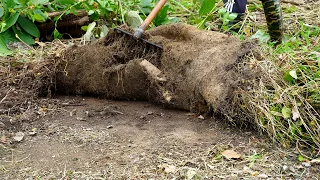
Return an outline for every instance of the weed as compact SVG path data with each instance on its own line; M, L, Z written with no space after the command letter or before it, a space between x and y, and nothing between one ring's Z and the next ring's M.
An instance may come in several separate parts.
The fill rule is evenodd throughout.
M250 162L249 165L250 168L253 168L254 167L254 163L258 160L262 158L263 157L259 154L255 152L253 155L249 156L246 157L246 160Z

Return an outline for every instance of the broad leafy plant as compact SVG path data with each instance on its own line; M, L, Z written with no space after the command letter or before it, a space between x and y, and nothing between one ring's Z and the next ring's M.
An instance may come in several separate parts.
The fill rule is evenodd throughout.
M35 23L41 23L47 21L49 18L48 13L53 12L61 12L61 14L53 19L56 26L59 19L64 15L72 13L76 15L78 10L84 10L88 12L91 22L99 19L108 17L112 21L118 21L119 17L123 17L124 11L123 6L129 6L129 0L124 4L119 0L85 0L81 1L75 0L3 0L0 4L0 55L4 56L12 54L13 52L7 48L6 44L10 42L21 41L29 45L35 44L35 38L40 38L40 32ZM61 35L56 28L53 33L54 38L60 38ZM124 18L122 18L122 19L124 23Z

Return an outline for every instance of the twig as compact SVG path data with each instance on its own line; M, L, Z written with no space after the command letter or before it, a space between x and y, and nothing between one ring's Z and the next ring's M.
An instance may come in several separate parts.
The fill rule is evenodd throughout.
M63 106L85 106L87 104L79 104L81 103L77 104L73 103L75 104L65 103L60 104Z
M18 35L19 34L15 34L15 37L25 45L31 49L33 49L33 48L22 40Z
M123 9L122 5L121 0L118 0L120 11L123 25L124 24L126 24L125 21L124 14L123 13Z
M59 11L55 12L49 12L48 15L49 18L53 18L60 15L66 13L63 11ZM89 14L85 11L76 11L77 14L74 14L81 17L82 16L86 16Z
M4 96L0 102L0 104L7 98L9 94L12 90L13 89L9 89L5 96Z
M296 148L300 155L301 155L306 158L311 159L312 159L312 158L302 153L299 148L299 141L297 141L296 144Z
M287 3L299 6L303 4L304 3L295 2L291 0L282 0L281 3Z

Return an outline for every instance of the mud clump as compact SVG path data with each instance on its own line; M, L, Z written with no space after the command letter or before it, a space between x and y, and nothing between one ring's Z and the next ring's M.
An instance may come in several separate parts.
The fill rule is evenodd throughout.
M106 38L95 43L83 46L75 46L67 50L59 64L56 68L56 88L59 93L63 93L87 95L97 95L105 98L118 99L146 100L166 105L170 107L200 112L208 112L210 108L216 111L226 111L231 104L234 90L238 87L243 77L235 68L241 57L251 49L251 43L242 42L235 38L218 32L200 30L192 26L181 24L174 24L159 27L147 32L146 37L149 41L153 42L162 46L162 50L148 45L135 40L115 31L110 32Z

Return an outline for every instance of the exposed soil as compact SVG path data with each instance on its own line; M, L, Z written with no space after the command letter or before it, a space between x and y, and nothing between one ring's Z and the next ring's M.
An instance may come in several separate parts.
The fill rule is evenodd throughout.
M279 149L254 132L247 130L243 131L228 125L216 119L210 118L200 119L194 114L186 112L167 109L144 102L112 101L86 97L62 97L55 99L41 101L52 107L60 107L55 110L40 108L38 113L33 114L29 120L24 122L20 128L14 129L8 125L2 133L6 138L5 143L0 146L1 164L0 176L4 179L31 179L35 178L48 179L135 179L169 179L173 178L184 179L192 178L209 179L230 179L267 177L271 179L284 178L293 179L301 177L306 179L311 178L319 178L319 166L305 167L296 161L297 154ZM233 149L241 155L240 159L229 160L221 157L221 152L228 149ZM13 141L12 137L17 130L25 133L24 139L20 142Z

